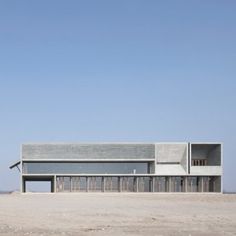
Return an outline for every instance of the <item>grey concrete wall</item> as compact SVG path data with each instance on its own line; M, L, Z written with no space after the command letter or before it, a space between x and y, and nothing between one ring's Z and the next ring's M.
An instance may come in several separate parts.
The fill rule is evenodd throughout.
M222 175L222 167L220 166L191 166L190 170L190 174L193 175Z
M153 159L154 161L155 155L155 144L24 144L22 147L22 159L83 159Z
M187 174L187 167L188 169L187 162L187 143L178 143L174 144L166 143L159 143L157 144L156 145L156 174L161 175L183 175Z
M180 164L182 167L186 172L187 174L188 170L188 157L187 148L187 144L185 148L184 147L184 152L181 159Z
M187 144L177 144L159 143L161 144L156 144L156 153L157 163L160 162L181 162L181 161L184 156L185 159L186 155Z
M127 163L123 162L117 162L119 163L114 162L110 163L102 162L98 162L94 163L94 162L87 163L79 162L75 163L67 162L61 162L57 163L53 162L33 162L29 163L23 163L23 174L148 174L148 163L138 162L140 163L132 162Z
M169 176L173 175L174 176L181 175L183 176L187 174L186 170L184 170L182 166L177 164L168 164L158 165L157 163L156 168L156 175L161 176Z

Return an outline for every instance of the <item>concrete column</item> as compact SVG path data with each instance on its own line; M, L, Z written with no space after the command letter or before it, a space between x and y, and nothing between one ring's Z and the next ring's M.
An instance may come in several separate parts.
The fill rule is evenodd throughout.
M193 182L191 178L190 183L190 192L193 192Z
M64 193L64 177L62 177L62 190Z
M174 191L172 189L172 179L173 178L169 177L169 192L170 192Z
M86 191L89 192L89 177L86 177Z
M22 193L25 193L26 191L26 182L22 176Z
M80 177L76 177L76 191L79 191L80 189Z
M209 177L208 177L205 183L206 192L209 192L209 179L210 181Z
M158 185L158 191L157 189L158 192L162 192L162 182L160 178L158 176L158 182L157 187Z
M201 177L201 192L204 192L204 177Z
M120 192L120 177L116 177L118 178L118 192Z
M180 184L181 185L180 188L180 192L184 192L184 177L181 177Z
M129 184L128 186L129 177L127 177L126 179L125 177L124 186L125 191L129 191Z
M118 177L118 188L119 192L122 192L122 177Z
M168 190L169 177L165 177L165 192L168 192L169 188Z
M184 192L188 192L188 177L184 177Z
M55 174L53 179L54 181L54 192L57 192L57 179Z
M102 177L102 192L105 192L105 177Z
M201 192L200 183L200 177L197 177L196 182L196 192Z
M149 178L148 182L149 186L149 192L152 192L152 181L150 177ZM145 181L144 182L145 184Z
M137 193L139 190L139 178L137 177L135 177L134 181L135 183L134 184L135 188L134 188Z
M152 185L151 191L154 192L155 190L155 177L151 177Z
M54 184L54 179L55 178L51 179L51 193L55 192L54 191L54 187L55 189Z
M112 192L113 186L113 178L111 176L110 181L110 189Z
M216 186L215 188L216 183L215 182L215 177L213 180L213 192L216 192Z
M70 192L72 192L72 177L70 177Z
M169 192L169 177L166 177L166 192Z

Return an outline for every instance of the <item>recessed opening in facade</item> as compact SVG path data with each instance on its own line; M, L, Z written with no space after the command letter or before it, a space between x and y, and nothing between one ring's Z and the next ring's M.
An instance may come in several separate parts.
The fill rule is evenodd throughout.
M51 192L51 181L26 181L25 192L37 193L38 192L40 193L49 192L47 193Z
M24 178L23 176L22 188L22 192L40 193L49 192L47 193L54 192L54 179L53 177L37 176L29 176L31 177L26 176Z
M221 145L219 144L191 144L191 166L220 166L221 164Z
M140 176L136 177L132 176L108 176L104 177L98 176L86 176L88 177L80 176L75 176L71 177L67 176L61 176L56 178L57 186L56 191L59 192L221 192L221 176L180 176L156 177Z

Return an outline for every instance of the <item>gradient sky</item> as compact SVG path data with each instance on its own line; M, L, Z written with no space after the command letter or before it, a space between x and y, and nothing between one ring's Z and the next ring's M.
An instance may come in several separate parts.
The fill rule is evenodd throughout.
M224 190L236 192L236 144L236 13L236 1L186 1L158 1L154 0L96 1L52 1L16 1L6 0L0 2L0 190L19 189L19 175L16 170L8 170L9 165L20 158L20 143L30 142L129 141L220 141L224 143Z

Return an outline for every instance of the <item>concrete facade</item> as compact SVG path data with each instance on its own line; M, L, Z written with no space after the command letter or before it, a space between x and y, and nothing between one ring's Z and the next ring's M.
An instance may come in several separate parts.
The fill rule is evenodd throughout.
M20 164L21 173L20 178L22 192L27 192L26 183L33 181L49 181L51 184L51 192L95 192L99 191L104 192L197 192L222 192L222 162L222 143L164 143L160 142L158 143L75 143L61 144L57 143L35 144L23 144L21 151L21 160L11 167L12 168Z

